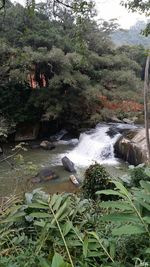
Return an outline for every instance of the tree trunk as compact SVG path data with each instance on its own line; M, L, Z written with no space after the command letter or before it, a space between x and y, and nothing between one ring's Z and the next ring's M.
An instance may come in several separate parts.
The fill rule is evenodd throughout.
M146 139L147 146L148 156L148 160L150 163L150 143L149 130L148 113L148 97L149 81L149 68L150 60L150 56L148 55L147 57L145 69L145 73L144 88L144 107L145 123Z

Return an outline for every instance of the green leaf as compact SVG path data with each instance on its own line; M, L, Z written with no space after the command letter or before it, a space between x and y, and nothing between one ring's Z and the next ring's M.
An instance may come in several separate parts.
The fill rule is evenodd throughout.
M87 257L88 251L88 239L86 236L83 242L83 253L84 257Z
M50 214L43 212L34 212L29 215L35 218L50 218Z
M145 252L146 254L150 254L150 248L147 248Z
M116 247L114 243L111 243L110 246L110 254L113 259L114 259L116 250Z
M141 226L133 225L135 226L131 225L124 225L124 226L117 228L116 228L112 230L112 234L116 236L126 235L130 235L141 234L145 233L145 229Z
M149 168L145 168L145 170L144 171L147 176L150 177L150 169Z
M148 224L150 224L150 217L146 216L142 218L144 219L143 220Z
M145 189L146 192L150 193L150 182L141 180L140 183L141 187ZM150 170L149 171L150 173Z
M64 264L64 261L61 255L57 253L55 253L54 257L53 255L52 263L51 267L61 267L62 264Z
M111 208L123 210L133 210L131 206L127 203L123 201L105 201L101 203L100 202L100 207L105 208Z
M122 183L116 181L113 183L117 186L115 187L120 190L120 193L126 196L129 196L129 192L127 190L123 185Z
M139 223L140 222L139 218L135 215L131 213L127 214L123 213L112 213L114 214L105 215L101 217L100 218L101 221L106 221L121 222L135 222Z
M69 233L73 226L71 221L68 221L64 224L63 229L63 235L65 236Z
M50 267L50 263L49 265L46 260L42 258L39 258L40 263L40 267Z
M60 217L65 211L68 205L67 201L64 202L64 203L59 209L55 215L55 217L52 221L51 224L55 224L54 223L57 218L57 221Z
M69 263L65 262L64 261L61 255L57 253L55 253L55 255L53 257L51 267L71 267L71 265Z
M57 211L59 208L61 204L63 199L61 195L57 195L57 199L56 197L55 200L54 204L52 206L50 201L50 204L54 211ZM52 203L53 203L54 199L53 199Z
M17 222L21 220L22 218L23 217L27 214L24 212L20 212L14 215L15 216L10 216L5 219L1 221L0 220L0 224L3 223L13 222Z
M29 208L42 209L49 209L48 205L46 206L39 203L33 203L28 205Z

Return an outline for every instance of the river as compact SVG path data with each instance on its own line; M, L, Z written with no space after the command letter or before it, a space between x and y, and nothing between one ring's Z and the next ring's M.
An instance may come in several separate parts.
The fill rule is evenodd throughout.
M19 163L14 165L16 166L13 170L7 162L1 163L0 168L0 197L7 196L13 194L26 192L38 187L43 188L47 192L51 193L62 192L75 192L77 189L71 182L69 179L70 173L64 170L61 161L62 156L66 156L73 161L77 170L77 175L78 179L82 182L84 178L84 173L87 167L92 163L97 162L104 165L112 177L115 176L121 177L126 171L127 165L115 157L113 148L114 144L119 137L120 133L116 131L109 133L111 125L99 124L96 128L89 131L81 134L79 140L73 140L65 141L61 140L57 142L55 150L47 151L40 148L32 149L28 147L27 151L22 151L19 159ZM40 169L49 166L58 174L59 178L54 180L49 181L44 183L36 184L32 184L29 179ZM10 151L11 145L7 146L7 150Z

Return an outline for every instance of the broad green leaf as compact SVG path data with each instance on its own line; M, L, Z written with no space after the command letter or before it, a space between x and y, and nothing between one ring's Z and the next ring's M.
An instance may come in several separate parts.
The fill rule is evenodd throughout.
M127 202L121 201L105 201L101 203L100 202L100 207L107 208L111 208L123 210L128 210L132 211L133 209Z
M144 219L143 220L148 224L150 224L150 217L146 216L142 218Z
M145 170L144 171L147 176L150 177L150 169L149 168L145 168Z
M147 248L145 252L146 254L150 254L150 248Z
M55 224L54 223L57 218L58 221L59 218L63 213L66 209L67 208L67 204L68 204L66 200L64 203L59 209L55 215L55 217L52 221L51 224Z
M12 216L7 217L6 219L0 221L0 225L2 223L15 222L19 221L27 214L24 212L20 212Z
M116 236L126 235L130 235L141 234L145 233L145 231L144 227L135 225L134 226L132 225L124 225L124 226L117 228L116 228L112 230L112 234Z
M49 203L52 207L53 206L58 198L58 196L59 195L56 194L52 195L52 196Z
M60 267L64 262L63 258L62 257L62 256L57 253L55 253L54 257L53 255L52 263L51 267Z
M140 183L141 187L145 189L145 191L149 193L150 195L150 182L141 180ZM150 170L149 171L150 173Z
M29 215L35 218L50 218L51 217L50 214L43 212L34 212Z
M88 237L86 236L83 242L83 253L84 257L87 257L88 251Z
M143 201L138 199L135 200L140 204L140 205L144 207L149 211L150 211L150 205Z
M114 259L116 251L116 247L114 243L111 243L110 246L110 254L113 259Z
M122 183L116 181L113 183L117 186L115 187L120 190L120 193L126 196L129 196L130 194L127 190L123 185Z
M68 221L64 224L63 229L63 235L65 236L69 233L73 226L71 221Z
M42 209L49 209L48 205L46 206L47 205L43 205L39 203L32 203L28 205L29 208Z
M122 222L135 222L139 223L140 221L140 220L136 215L129 213L130 214L120 213L112 213L114 214L105 215L101 217L100 216L100 220L105 221Z
M50 265L45 259L41 258L39 259L40 263L40 267L50 267Z
M61 205L63 199L61 195L57 195L57 200L56 198L55 202L53 206L51 206L53 210L56 211L58 210ZM51 203L49 204L51 205Z
M64 261L61 255L57 253L55 253L54 258L53 256L51 267L71 267L71 265L69 263L65 262Z

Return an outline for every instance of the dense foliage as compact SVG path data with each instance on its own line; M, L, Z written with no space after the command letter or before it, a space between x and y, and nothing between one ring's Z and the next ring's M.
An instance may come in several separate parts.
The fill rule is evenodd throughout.
M115 201L102 201L92 202L72 194L48 195L39 190L35 190L31 193L26 193L23 201L16 197L9 198L4 201L1 206L0 229L1 236L0 247L0 266L3 267L13 266L18 267L28 266L37 267L70 267L84 267L97 267L116 266L120 267L135 266L149 266L150 244L149 220L150 200L149 196L150 192L150 186L149 182L141 181L139 188L133 188L129 191L118 181L114 182L115 190L101 190L96 194L109 196L113 195L117 197Z
M92 5L88 5L88 12L79 9L78 12L61 5L57 5L57 16L55 17L50 6L43 3L36 5L35 12L31 15L27 9L18 4L13 5L9 3L5 16L0 15L0 99L1 113L3 116L17 124L21 122L31 121L35 122L44 119L52 121L57 120L58 125L67 124L74 128L95 124L99 121L105 119L106 112L101 96L106 95L110 101L117 102L125 100L133 99L137 101L141 101L141 69L142 63L139 59L144 57L144 50L141 48L137 48L138 59L135 55L135 52L129 48L123 49L115 49L111 40L110 34L115 30L116 26L113 22L108 22L102 21L99 25L93 18L94 10ZM120 113L120 109L116 111L112 109L110 113ZM80 10L85 14L82 17Z
M107 173L107 172L103 166L97 163L96 163L92 165L86 170L83 185L83 194L85 198L87 198L95 200L97 199L97 197L95 193L99 190L108 189L113 189L114 187L111 180L109 173ZM107 197L105 196L101 196L101 200L106 200ZM110 200L110 197L109 198Z

